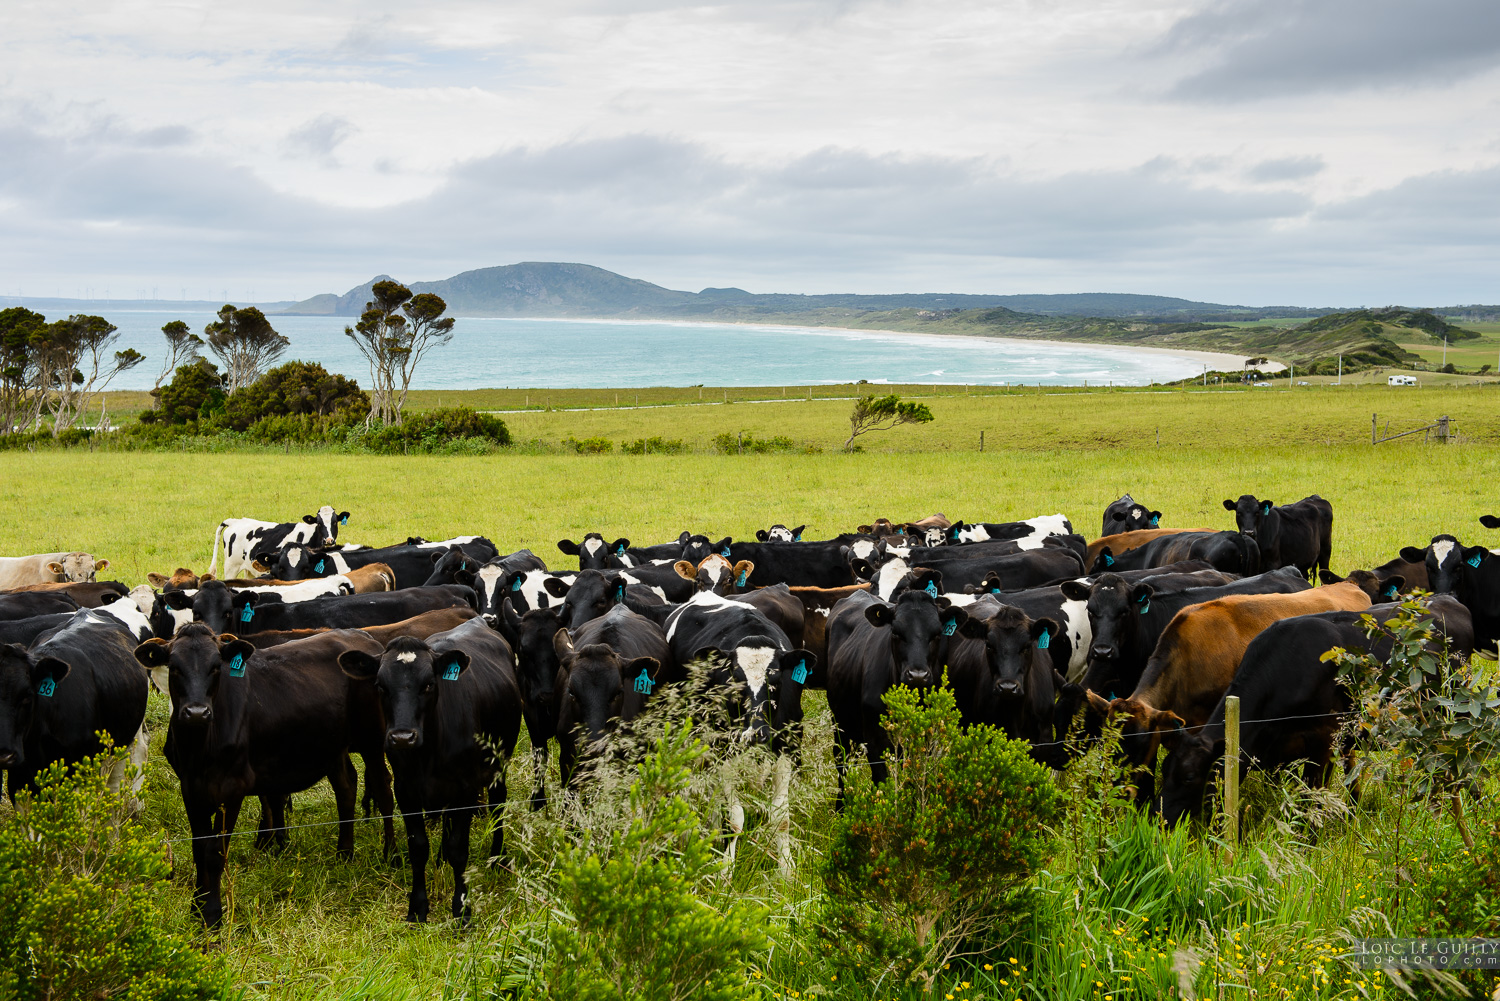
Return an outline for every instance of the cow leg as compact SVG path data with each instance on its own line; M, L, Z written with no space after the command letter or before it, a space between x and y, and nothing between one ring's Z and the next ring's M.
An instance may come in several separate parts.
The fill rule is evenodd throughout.
M882 783L887 779L888 769L885 759L885 753L891 746L888 736L879 722L879 717L884 710L882 705L879 709L865 708L864 713L864 731L867 735L866 752L871 771L872 783Z
M565 734L558 733L559 754L558 758L562 785L571 792L576 792L573 782L576 760L576 739L574 733L570 732Z
M357 773L348 754L343 752L335 762L328 776L334 792L338 817L337 856L344 861L353 858L355 838L354 826L358 789Z
M400 856L395 843L393 817L395 810L391 776L383 752L376 750L362 753L365 769L365 800L374 802L382 820L382 853L385 861L394 865L400 863Z
M410 922L426 922L429 911L426 881L426 871L430 849L423 808L409 809L402 796L402 817L406 830L407 854L411 869L412 888L409 894L409 907L406 920Z
M202 804L185 804L191 837L191 848L195 867L193 909L206 926L215 927L222 921L222 908L219 892L219 886L223 865L222 849L216 837L223 814L217 806Z
M275 797L261 796L259 800L260 806L260 817L253 845L258 850L275 851L275 830L285 826L284 814L280 807L280 798Z
M727 830L727 841L726 852L731 871L736 857L738 840L745 827L745 810L740 798L737 786L727 773L721 771L721 786L725 795L727 806L726 826Z
M132 742L129 754L130 776L129 788L130 792L128 803L131 813L139 813L145 806L140 796L145 780L145 771L149 753L149 736L143 723L138 730Z
M837 776L837 790L835 804L836 811L842 812L845 787L845 781L849 758L853 750L852 743L841 730L836 730L836 737L834 749L834 754Z
M441 852L453 872L454 892L451 908L452 916L467 925L472 913L467 900L467 887L465 873L469 861L471 827L474 814L474 809L463 809L444 814L442 833Z
M504 811L508 796L508 788L506 778L506 769L502 761L488 787L488 805L487 814L493 826L489 854L489 860L504 860ZM466 845L469 837L466 826L465 841Z
M784 754L778 756L775 767L771 805L771 819L775 833L776 849L780 871L784 879L790 879L794 871L790 829L789 788L792 775L793 763L791 756Z

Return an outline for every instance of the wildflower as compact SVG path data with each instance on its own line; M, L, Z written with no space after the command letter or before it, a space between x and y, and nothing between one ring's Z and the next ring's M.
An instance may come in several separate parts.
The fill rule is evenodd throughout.
M993 968L992 964L985 963L983 967L985 971L991 971Z

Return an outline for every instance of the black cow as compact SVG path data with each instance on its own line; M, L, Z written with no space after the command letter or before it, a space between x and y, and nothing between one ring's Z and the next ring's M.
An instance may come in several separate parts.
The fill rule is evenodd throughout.
M1352 704L1346 688L1337 681L1337 664L1321 661L1322 653L1339 646L1354 653L1365 650L1381 659L1390 657L1392 642L1382 635L1372 644L1364 622L1366 614L1383 623L1398 613L1397 605L1383 605L1366 612L1329 612L1298 616L1276 622L1250 641L1226 695L1240 698L1241 773L1251 765L1268 770L1283 768L1297 761L1306 761L1303 776L1308 785L1322 786L1332 762L1333 736ZM1225 703L1222 699L1204 726L1170 731L1163 736L1168 753L1163 765L1162 814L1169 824L1201 811L1210 779L1218 770L1224 754ZM1449 595L1432 597L1428 610L1436 631L1432 648L1439 651L1446 642L1449 654L1466 662L1473 650L1473 634L1468 611Z
M559 631L566 632L560 605L530 610L521 615L505 598L495 626L514 650L517 682L523 701L523 716L528 732L533 763L533 789L530 802L533 811L542 809L547 802L545 782L549 743L557 734L558 706L555 687L559 664L553 640Z
M503 825L500 817L507 797L505 770L519 733L523 707L510 647L482 619L471 620L460 627L422 639L397 638L378 657L361 650L349 650L337 662L352 679L374 682L387 723L383 741L394 773L396 800L405 824L412 875L407 921L426 921L430 909L425 882L429 847L426 823L429 815L441 816L442 836L439 853L452 869L455 886L451 914L466 921L470 915L465 874L469 859L471 823L486 790L495 825L488 854L492 860L503 855Z
M968 618L951 644L947 661L948 678L965 725L986 724L1002 729L1009 738L1030 741L1034 759L1061 768L1066 762L1055 731L1055 706L1058 692L1067 683L1055 670L1048 648L1059 631L1059 623L1047 618L1032 620L1020 609L1005 603L994 608L986 598L985 605L968 609Z
M1500 642L1500 559L1483 546L1466 547L1451 535L1439 535L1434 537L1425 551L1406 546L1401 552L1402 558L1413 562L1419 554L1424 560L1432 591L1437 594L1452 593L1471 613L1477 649L1488 650Z
M18 644L23 647L27 647L42 633L63 625L70 621L76 613L62 612L0 622L0 644Z
M476 606L473 589L459 585L408 588L395 591L323 597L285 604L275 593L228 589L222 581L210 581L195 592L167 591L160 596L163 605L178 611L192 609L194 620L208 624L215 632L244 632L314 628L352 628L393 623L433 609Z
M635 568L659 562L671 563L684 559L696 564L713 552L725 556L731 541L728 537L713 543L706 535L697 535L684 531L675 541L644 547L630 547L628 539L621 538L607 545L599 533L589 533L581 546L567 539L559 541L558 549L566 554L579 556L580 570L587 569L605 570Z
M800 542L802 533L807 526L803 525L793 528L778 523L767 529L757 530L755 534L758 541L763 542Z
M76 612L80 607L79 603L65 593L36 591L37 592L17 592L0 595L0 621L22 619L42 615Z
M97 734L105 731L116 748L131 748L131 763L144 766L144 746L135 746L146 711L147 679L131 655L140 634L116 617L101 610L84 610L67 617L29 647L14 642L0 646L0 767L9 772L9 792L12 800L22 788L33 787L36 774L54 762L74 763L104 750Z
M629 581L625 571L604 572L590 570L578 572L571 585L558 578L549 578L544 581L547 591L552 597L561 601L561 618L566 628L575 629L590 621L603 615L613 607L629 600L631 606L638 609L644 605L663 605L659 596L650 586ZM691 585L679 577L673 591L685 598L691 594ZM686 589L689 595L681 595Z
M889 689L899 684L923 688L939 683L948 657L950 638L967 620L966 612L920 589L903 593L893 605L867 592L857 592L839 602L829 620L827 645L829 657L827 676L828 701L836 726L837 751L836 757L839 779L838 805L842 805L844 778L849 756L857 744L865 744L873 780L883 782L888 771L883 757L891 744L879 721L886 709L883 699Z
M1094 573L1116 572L1149 568L1189 560L1202 560L1217 569L1241 575L1251 575L1274 566L1264 565L1254 539L1237 532L1181 532L1152 539L1133 549L1116 556L1108 546L1101 548L1090 571Z
M747 742L769 742L773 751L796 751L800 746L803 689L818 663L815 654L794 646L784 631L757 609L739 600L726 599L709 592L700 592L688 603L674 610L666 621L665 633L673 664L680 669L693 661L710 660L713 665L706 680L711 688L738 689L739 697L729 699L731 717L745 721L740 737Z
M178 777L191 832L195 873L194 908L208 926L222 920L220 882L231 836L245 797L261 797L262 817L258 845L286 839L280 812L287 796L306 789L326 777L333 788L339 817L338 854L345 858L352 856L357 779L348 755L351 750L363 755L376 802L387 820L386 849L393 851L390 791L381 750L383 731L379 705L370 687L353 684L339 672L338 657L352 650L375 656L380 643L358 630L336 630L259 651L233 634L216 635L205 623L190 623L171 640L150 639L135 649L135 656L171 696L172 710L165 746L166 758Z
M1072 549L1045 547L1011 555L974 559L960 557L940 560L929 558L920 567L941 572L943 584L949 591L961 593L966 586L979 586L994 575L1006 590L1017 590L1049 584L1059 579L1081 576L1084 571L1082 561ZM859 578L870 581L876 594L889 601L897 586L914 568L908 561L891 556L875 567L864 561L855 560L854 571Z
M1130 531L1158 528L1162 513L1136 501L1127 493L1107 506L1103 514L1101 538Z
M559 705L556 722L561 779L566 786L576 783L579 739L586 750L597 747L616 719L628 721L638 715L658 685L675 680L668 644L659 625L619 604L600 617L593 619L572 632L563 629L553 633L553 645L558 667L554 687Z
M1176 613L1187 606L1234 594L1297 593L1311 587L1295 568L1282 569L1216 586L1190 588L1158 595L1150 580L1130 581L1116 574L1103 574L1090 585L1078 581L1061 584L1062 593L1071 599L1086 601L1092 639L1083 686L1106 697L1114 693L1125 695L1133 691L1163 631Z
M419 587L433 574L434 554L440 554L455 546L482 565L498 555L498 550L489 540L476 536L466 536L439 542L401 545L375 549L350 550L292 545L280 552L269 569L271 576L281 580L299 580L345 573L351 569L375 563L386 563L396 576L396 589Z
M746 560L755 566L747 582L752 586L759 587L779 583L797 586L838 587L856 583L849 567L850 546L837 540L825 542L732 542L727 558L735 565Z
M1261 568L1267 570L1294 565L1306 575L1317 569L1329 569L1333 523L1332 504L1315 494L1292 504L1276 506L1269 500L1260 500L1247 493L1236 500L1223 500L1223 507L1235 514L1238 531L1257 543L1261 557Z
M486 562L475 558L456 545L432 556L432 573L422 586L432 586L444 584L459 584L477 589L479 573L486 566L497 567L504 571L519 573L536 570L547 571L545 563L527 548L504 556L494 558Z

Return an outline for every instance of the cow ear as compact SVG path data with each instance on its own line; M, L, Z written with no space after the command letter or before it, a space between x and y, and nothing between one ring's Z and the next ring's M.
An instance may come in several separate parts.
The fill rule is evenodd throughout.
M807 526L805 524L798 527L792 531L792 541L801 541L801 537L803 532Z
M218 579L214 574L205 572L197 578L200 584L204 584L214 580Z
M616 604L623 604L626 598L626 584L625 580L617 578L613 584L611 591L611 595L612 601Z
M1232 512L1236 510L1236 502L1225 498L1223 502L1223 507L1227 510Z
M1262 500L1260 503L1260 511L1262 515L1269 515L1273 507L1273 502L1269 500Z
M219 652L222 660L226 662L232 661L237 655L246 661L255 653L256 649L253 644L227 633L220 637Z
M444 681L452 681L457 680L464 670L470 666L470 656L461 649L453 649L434 655L433 667Z
M644 674L654 682L657 678L661 665L657 658L649 657L638 657L626 663L622 662L621 668L623 679L628 681Z
M963 609L956 606L948 605L940 614L940 619L943 624L943 634L952 637L970 618Z
M106 569L110 566L110 561L106 559L95 561L95 571L97 572Z
M380 658L361 650L350 649L341 652L338 658L339 665L345 675L355 680L362 681L371 681L377 676L380 664Z
M1381 596L1393 599L1400 593L1406 582L1404 577L1400 575L1392 575L1384 580L1379 587Z
M170 644L166 639L154 638L145 641L135 648L134 655L138 662L149 668L162 667L168 663L170 648Z
M684 530L678 538L677 542L682 545L686 545L690 542L691 538L690 532Z
M47 686L49 691L58 683L65 679L71 671L70 665L66 662L54 657L43 657L32 666L31 673L31 678L34 689L43 686Z
M192 609L192 596L181 590L165 591L159 597L166 607L179 611Z
M1320 569L1318 575L1320 582L1325 585L1331 585L1339 583L1346 579L1327 569Z
M1138 583L1131 588L1129 593L1131 601L1142 608L1142 613L1149 607L1150 599L1155 593L1155 588L1148 583Z
M460 569L454 573L455 582L459 584L472 587L476 584L477 578L475 574L466 569Z
M711 544L711 548L727 559L731 552L730 547L732 543L732 537L725 537L716 543Z
M1060 627L1057 622L1049 618L1042 618L1031 622L1030 634L1033 640L1040 640L1044 634L1050 639L1058 635Z
M1177 731L1185 727L1185 721L1174 712L1151 709L1147 709L1147 721L1149 729L1159 731Z
M756 530L756 537L758 541L763 542L767 541L769 534L766 529Z
M559 578L549 576L543 579L543 588L551 596L559 599L564 598L570 589L570 585Z
M1479 546L1477 547L1471 547L1462 549L1462 558L1467 565L1473 568L1478 568L1490 554L1486 547Z
M432 553L430 560L431 564L436 564L447 555L446 551Z
M1082 581L1076 580L1066 580L1060 586L1061 592L1066 599L1077 601L1087 601L1091 594L1091 587Z
M862 581L868 581L873 577L875 570L873 566L867 561L862 558L856 558L850 562L851 572L856 579Z
M508 596L501 600L501 618L518 636L521 624L521 619L510 600Z
M1500 517L1493 515L1484 515L1480 517L1480 522L1482 526L1491 529L1500 528Z
M756 565L751 561L743 560L733 566L733 570L735 577L735 586L740 587L746 587L749 576L753 574Z
M580 548L578 544L569 539L564 539L557 542L557 548L566 555L578 555Z
M165 575L155 572L148 572L147 577L148 582L154 587L159 589L165 586L169 582L171 578Z
M560 628L553 634L552 641L554 651L559 660L566 661L572 658L575 652L570 633L564 628Z
M46 567L46 570L50 573L56 575L65 575L65 569L61 563L55 562L49 562Z
M958 634L971 639L982 640L987 637L989 624L987 620L982 620L968 615L965 622L959 627Z
M346 525L350 516L350 512L346 511L339 512L336 520L339 525Z
M696 580L696 569L690 561L684 560L678 560L673 566L674 571L681 577L687 580L692 581Z
M892 607L883 603L879 603L866 606L865 615L868 622L876 627L890 626L892 619Z
M1400 550L1399 555L1404 561L1412 563L1421 563L1425 561L1427 550L1409 546L1405 546Z
M316 523L316 517L313 515L304 515L301 519L303 523L311 525Z
M1159 522L1162 516L1162 512L1158 511L1150 511L1148 518L1148 527L1153 528L1159 527Z
M856 527L856 534L865 535L873 534L873 526L869 525L861 525Z
M615 555L623 555L630 545L629 539L621 537L613 542L611 548Z
M1085 690L1085 696L1089 709L1098 716L1106 718L1110 716L1113 710L1113 703L1095 693L1092 689Z

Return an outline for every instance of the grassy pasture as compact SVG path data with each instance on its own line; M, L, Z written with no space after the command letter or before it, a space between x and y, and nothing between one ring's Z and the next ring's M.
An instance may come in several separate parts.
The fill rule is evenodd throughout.
M871 437L866 454L633 456L511 455L468 457L83 452L0 453L0 501L10 513L0 533L0 552L83 548L114 561L112 575L135 585L147 571L206 566L213 527L224 516L293 517L330 501L353 512L346 538L372 544L479 531L507 550L529 546L555 567L567 566L554 542L592 530L654 543L687 528L744 537L773 522L807 523L813 539L880 515L1003 520L1063 510L1090 536L1106 503L1126 490L1164 511L1166 525L1233 526L1220 501L1247 492L1285 502L1317 491L1335 505L1334 569L1376 564L1442 530L1480 541L1479 514L1496 513L1493 407L1483 390L1313 390L1228 393L1030 393L966 399L959 392L933 397L934 424ZM520 875L480 869L474 881L477 918L467 933L441 920L423 928L404 925L406 874L380 862L376 827L361 823L353 864L333 861L333 808L326 784L297 798L291 848L273 859L238 837L226 872L227 926L204 943L224 955L251 998L392 999L486 996L470 978L501 954L518 923L546 908L525 882L573 835L551 815L531 816L520 802L531 775L524 732L512 769L508 833ZM1245 929L1244 944L1306 970L1367 905L1386 910L1392 805L1374 795L1360 816L1336 823L1316 843L1282 856L1287 837L1267 821L1230 869L1275 900L1271 913ZM655 434L703 442L723 430L785 435L832 449L842 440L847 402L508 414L518 438L603 435L620 440ZM830 723L820 692L809 695L806 758L792 798L798 875L783 883L754 819L734 873L733 891L763 899L783 924L804 911L817 890L810 869L823 846L833 783ZM1113 983L1116 997L1163 997L1166 989L1119 981L1123 958L1102 965L1089 950L1090 938L1145 935L1137 921L1086 914L1061 895L1045 942L1011 945L1033 969L1031 987L1002 994L999 973L954 997L1103 997L1094 980ZM831 984L808 935L788 935L764 972L778 995L868 998L867 985ZM188 834L174 778L160 753L168 705L153 694L147 820L177 839ZM1423 448L1419 437L1371 448L1367 438L1371 410L1410 422L1449 412L1469 438L1458 445ZM1063 896L1098 855L1099 846L1062 844L1044 884ZM1453 848L1431 815L1406 812L1408 850L1430 857ZM162 893L186 921L191 875L186 843L177 842L177 873ZM1303 975L1294 997L1353 997L1356 986L1308 983ZM451 882L432 868L434 919L444 915ZM1252 875L1261 848L1278 859L1273 878ZM1214 937L1190 930L1182 940L1200 952L1213 948ZM257 808L249 804L239 829L253 828ZM1158 964L1172 983L1170 948Z

